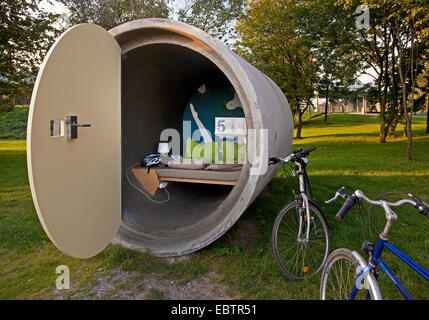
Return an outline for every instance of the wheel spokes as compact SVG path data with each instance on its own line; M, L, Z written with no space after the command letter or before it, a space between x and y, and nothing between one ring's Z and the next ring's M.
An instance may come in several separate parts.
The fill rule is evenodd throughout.
M278 223L275 242L279 261L284 269L296 276L301 278L319 271L327 254L328 239L327 231L320 217L312 209L308 218L305 211L302 207L296 206L286 212ZM310 231L309 238L306 240L306 231L308 222L310 225ZM301 234L299 231L300 223L299 222L302 217Z

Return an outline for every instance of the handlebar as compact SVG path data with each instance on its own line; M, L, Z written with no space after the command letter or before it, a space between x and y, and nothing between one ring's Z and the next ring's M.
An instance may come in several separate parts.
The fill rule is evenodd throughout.
M283 163L296 161L298 160L307 157L312 151L316 150L316 147L309 147L311 148L304 149L300 148L296 150L291 154L284 158L278 157L273 157L269 158L269 164L275 164L281 162L285 162Z
M300 148L293 152L294 155L295 153L295 157L300 158L307 157L311 152L316 150L316 147L309 147L311 148L304 149Z
M343 205L337 213L335 218L336 218L337 221L342 221L342 220L347 213L356 203L356 199L354 195L346 195L345 201L344 201Z
M335 197L331 199L324 202L327 204L330 203L334 201L339 197L341 197L345 200L343 205L337 213L336 216L336 220L341 221L347 213L356 203L356 199L355 195L348 195L344 193L344 187L342 187L336 192Z
M407 195L414 200L406 199L402 199L398 201L394 202L389 202L382 200L372 200L367 197L361 190L356 190L352 195L344 194L344 187L341 187L336 193L333 199L325 201L327 204L337 199L339 196L345 199L343 205L337 213L335 218L339 221L341 221L350 209L355 205L358 200L363 200L373 205L376 205L384 208L386 216L389 219L397 216L389 207L396 207L406 203L410 204L416 208L422 215L429 219L429 206L419 198L411 194Z

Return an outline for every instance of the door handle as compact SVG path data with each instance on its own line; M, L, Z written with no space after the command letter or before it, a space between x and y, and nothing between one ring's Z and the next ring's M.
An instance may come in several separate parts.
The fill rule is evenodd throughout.
M71 125L75 127L91 127L91 124L84 124L72 123Z
M79 127L91 127L91 124L82 124L78 123L77 118L77 116L67 116L66 120L67 130L67 137L69 140L73 139L77 139L78 136L77 132Z

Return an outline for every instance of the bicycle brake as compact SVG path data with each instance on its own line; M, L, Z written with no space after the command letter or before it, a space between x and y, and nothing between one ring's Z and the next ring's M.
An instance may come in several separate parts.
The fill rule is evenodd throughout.
M419 212L421 214L429 219L429 207L425 202L415 195L409 194L410 197L416 202L416 206L415 207Z

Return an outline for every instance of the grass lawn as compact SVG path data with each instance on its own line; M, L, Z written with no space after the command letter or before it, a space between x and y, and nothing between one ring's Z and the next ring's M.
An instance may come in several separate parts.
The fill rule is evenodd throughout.
M55 288L55 267L65 264L70 267L72 288L61 292L64 298L91 298L90 287L96 285L98 277L111 277L114 269L133 271L140 277L155 273L166 279L174 279L186 282L213 271L221 276L221 281L230 287L229 295L246 299L318 299L320 275L301 282L292 282L286 279L277 267L271 252L271 229L277 213L291 198L290 185L281 170L273 180L243 215L235 226L222 237L211 245L195 253L186 261L170 264L165 260L112 245L96 257L86 260L73 259L62 254L51 244L44 233L35 213L27 180L25 140L0 140L0 299L49 299L59 295ZM294 141L294 148L316 146L317 150L310 155L308 169L315 199L327 216L332 238L332 248L347 247L360 251L361 243L370 236L363 214L352 212L340 223L333 218L342 201L328 206L323 201L332 197L337 189L343 185L361 189L370 197L389 191L404 191L414 193L429 203L429 135L425 134L425 119L414 119L414 129L413 162L405 159L406 140L399 131L397 137L384 144L378 144L378 118L358 115L330 115L326 125L321 117L305 122L302 134L304 139ZM399 218L391 231L391 242L424 267L429 268L429 220L421 216L414 209L402 207L396 210ZM383 255L385 261L414 297L420 299L429 299L429 284L391 254L386 251ZM384 298L396 299L402 298L387 281L385 275L380 275L380 285ZM381 229L385 220L381 211L373 211L370 220ZM162 292L152 293L150 297L164 297ZM371 240L377 241L373 233Z

